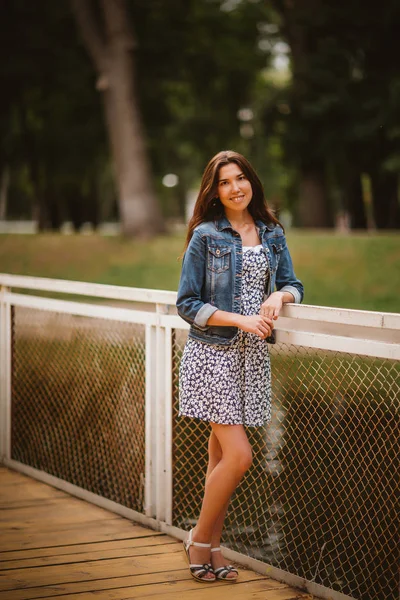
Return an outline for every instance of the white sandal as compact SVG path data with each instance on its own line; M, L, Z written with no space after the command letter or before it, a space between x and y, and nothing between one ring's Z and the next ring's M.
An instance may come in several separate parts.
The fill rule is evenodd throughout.
M216 581L216 577L213 569L211 563L201 564L191 564L190 561L189 549L191 545L192 546L207 548L211 548L211 544L202 543L196 542L192 540L192 535L193 529L189 532L189 536L187 541L183 543L185 553L189 564L190 572L193 578L201 582L212 583ZM215 576L212 578L206 577L207 573L211 573Z
M217 580L231 582L236 582L239 574L237 569L231 565L226 565L213 570L215 574ZM211 553L219 551L222 553L220 546L215 548L211 548ZM229 573L235 573L237 577L228 577Z

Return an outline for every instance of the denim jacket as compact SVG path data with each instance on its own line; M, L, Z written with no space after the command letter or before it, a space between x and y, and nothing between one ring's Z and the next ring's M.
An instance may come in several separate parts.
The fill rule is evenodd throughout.
M239 314L241 309L242 263L242 238L233 228L225 216L217 220L201 223L195 230L184 255L176 305L178 313L190 326L189 336L200 341L212 344L231 345L238 332L238 328L230 326L208 326L207 321L217 309ZM269 296L276 287L278 291L287 291L293 295L296 303L300 303L303 298L303 284L296 278L283 230L280 226L256 221L260 240L267 256L269 267L269 276L266 280L265 298ZM274 343L274 335L266 340Z

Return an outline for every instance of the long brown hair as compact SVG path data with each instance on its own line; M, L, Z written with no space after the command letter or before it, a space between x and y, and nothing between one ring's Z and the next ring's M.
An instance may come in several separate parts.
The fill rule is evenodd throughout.
M230 163L236 163L251 183L252 191L252 199L248 206L249 213L254 220L260 220L266 223L271 223L278 224L283 228L281 224L268 207L266 201L262 184L254 169L246 158L235 151L227 150L218 153L210 160L205 169L203 174L199 193L195 205L193 213L188 225L188 231L185 244L185 251L190 241L194 230L201 223L224 217L224 208L218 197L218 188L219 172L222 166L226 166Z

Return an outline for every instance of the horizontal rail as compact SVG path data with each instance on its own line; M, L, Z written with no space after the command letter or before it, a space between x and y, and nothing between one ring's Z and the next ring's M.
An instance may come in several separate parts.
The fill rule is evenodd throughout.
M400 360L400 345L398 341L397 324L396 320L400 315L387 313L383 314L364 311L355 311L305 306L290 305L284 307L282 323L276 321L277 342L318 349L338 351L382 358ZM189 325L177 315L171 315L161 312L165 304L156 302L157 312L117 307L19 294L3 291L2 300L9 305L18 306L54 312L141 324L156 325L184 330L189 329ZM322 329L326 323L335 325L334 331L327 332ZM373 331L380 331L386 339L374 339ZM327 315L329 320L323 320L323 315ZM394 326L394 330L389 328L389 323ZM300 330L295 326L301 323ZM394 317L389 320L384 317ZM348 318L353 315L352 321Z
M38 309L47 311L56 312L78 316L82 316L134 323L143 324L156 325L158 317L157 313L146 311L140 311L129 309L90 304L38 297L20 294L9 293L2 296L9 305Z
M176 291L159 290L110 285L54 279L5 274L0 274L0 286L68 294L137 302L142 302L175 306L177 295ZM309 305L287 304L283 309L282 316L290 318L337 324L367 327L389 330L400 330L400 313L384 313L380 312Z
M376 340L368 338L368 331L365 327L365 337L352 337L340 334L347 332L345 326L337 326L336 335L322 332L291 329L290 325L295 319L286 319L287 326L280 328L279 321L276 325L276 339L277 343L282 343L308 347L317 349L328 350L357 354L357 355L400 360L400 344L385 340ZM164 327L169 326L174 329L189 330L189 325L179 317L174 315L160 315L159 324Z
M400 313L381 313L381 312L339 308L335 307L326 307L307 305L290 304L285 306L283 316L295 319L299 318L307 320L318 321L323 321L327 323L344 324L348 325L400 330Z
M395 343L359 338L353 338L337 335L325 334L321 334L313 332L277 329L277 342L318 349L349 353L364 356L400 360L400 345Z
M84 296L88 296L118 300L175 305L176 299L176 292L132 287L100 284L47 278L0 274L0 285L8 287L33 290Z

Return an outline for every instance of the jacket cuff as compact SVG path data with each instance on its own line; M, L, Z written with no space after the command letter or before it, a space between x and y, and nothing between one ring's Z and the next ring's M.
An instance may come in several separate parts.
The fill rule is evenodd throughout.
M200 328L205 328L208 320L218 309L217 307L212 305L206 302L200 309L197 313L193 324Z
M302 299L299 290L293 286L289 285L286 285L278 290L281 292L287 292L291 293L294 297L294 300L296 304L300 304Z

